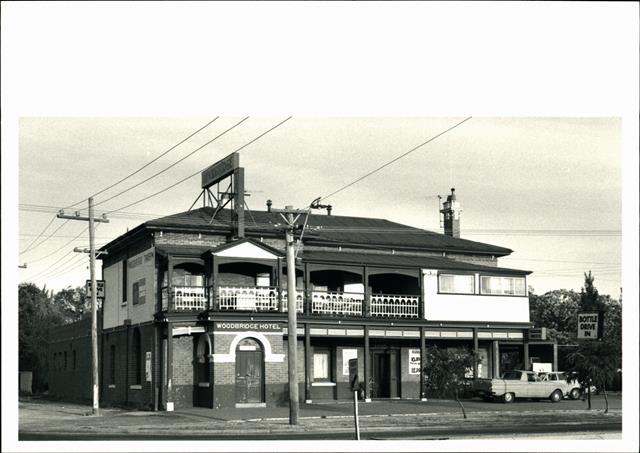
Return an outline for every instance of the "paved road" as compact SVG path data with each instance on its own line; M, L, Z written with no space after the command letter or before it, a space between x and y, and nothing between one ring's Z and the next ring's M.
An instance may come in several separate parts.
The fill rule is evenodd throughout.
M352 439L354 435L352 405L343 403L301 405L300 424L295 426L288 425L288 408L221 409L217 410L197 408L172 412L140 412L112 408L103 410L102 417L87 416L90 406L38 400L21 400L20 405L19 440L153 440L157 439L218 440ZM600 398L594 398L592 411L586 410L586 403L579 401L564 401L559 403L522 401L511 404L487 403L480 401L464 401L469 418L463 419L458 405L453 401L435 400L424 402L400 400L360 404L362 439L430 439L484 437L508 437L545 434L549 435L590 432L597 438L597 433L621 434L621 397L614 394L610 399L610 412L604 415L604 401Z
M542 434L552 437L559 434L581 433L580 438L589 438L590 433L604 434L613 433L621 434L622 425L620 421L609 423L588 423L569 427L537 426L515 426L494 428L486 427L447 429L414 429L398 431L394 430L377 430L373 432L361 432L361 440L440 440L470 438L518 438ZM241 435L217 433L213 434L196 434L190 433L180 434L167 432L164 436L157 433L143 434L132 434L114 433L110 434L92 433L22 433L18 436L20 441L101 440L125 440L129 441L140 440L144 441L161 440L186 440L197 441L216 440L220 441L241 440L354 440L354 432L280 432L255 434L249 432Z

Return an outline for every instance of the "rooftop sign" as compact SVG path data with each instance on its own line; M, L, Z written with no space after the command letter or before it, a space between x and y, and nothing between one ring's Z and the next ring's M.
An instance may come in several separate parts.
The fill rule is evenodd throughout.
M201 174L201 179L202 183L201 185L203 189L209 187L232 174L239 166L239 153L233 153L215 163L206 169Z

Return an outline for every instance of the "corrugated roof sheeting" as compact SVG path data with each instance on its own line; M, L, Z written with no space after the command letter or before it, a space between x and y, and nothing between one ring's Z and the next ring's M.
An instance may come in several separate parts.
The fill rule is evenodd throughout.
M395 267L399 266L426 269L442 269L461 270L479 272L487 272L501 274L515 274L519 275L530 274L530 271L479 265L445 258L410 256L394 254L394 255L366 253L339 252L309 251L305 251L299 255L303 261L314 262L336 262L348 264L373 265L377 265L383 267Z
M493 254L500 256L511 254L511 249L449 236L400 224L383 219L357 217L311 214L308 220L309 230L305 232L305 243L354 244L433 249ZM207 207L168 216L146 222L147 227L174 227L192 229L230 229L231 211L226 209L220 210L213 219L214 209ZM274 232L285 225L279 214L262 211L245 211L245 225L247 232Z

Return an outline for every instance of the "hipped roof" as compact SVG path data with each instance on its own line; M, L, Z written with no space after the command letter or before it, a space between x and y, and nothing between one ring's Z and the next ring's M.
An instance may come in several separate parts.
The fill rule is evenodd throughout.
M310 227L304 232L304 243L311 245L350 246L370 248L377 247L391 249L407 249L492 255L498 257L510 254L512 249L450 236L401 224L384 219L318 214L311 213L306 224ZM215 218L213 208L206 207L171 215L148 221L126 234L104 246L103 250L112 247L126 236L144 228L153 230L172 229L188 232L221 233L230 233L232 225L230 210L224 209L216 213ZM274 212L245 210L245 229L248 236L281 235L285 224L280 215ZM303 217L298 223L302 225Z

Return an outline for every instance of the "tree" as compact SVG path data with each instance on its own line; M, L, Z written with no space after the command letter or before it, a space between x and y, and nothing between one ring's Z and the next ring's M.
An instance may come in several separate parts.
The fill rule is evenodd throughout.
M18 328L19 340L19 369L23 371L33 371L33 387L35 391L42 391L46 389L48 380L48 364L47 355L50 333L54 326L62 324L63 317L52 303L46 289L41 289L31 283L19 284L18 292L19 312L19 324Z
M568 355L568 359L571 370L577 372L583 385L590 389L591 383L603 390L607 407L606 412L608 412L608 401L606 393L607 387L611 388L617 377L622 365L622 300L616 300L607 295L600 296L594 284L594 278L590 272L585 274L585 282L580 294L580 311L597 311L604 317L603 328L600 339L594 340L580 340L578 347L574 352Z
M590 270L588 273L584 273L585 281L584 285L581 289L580 296L580 308L584 311L597 311L605 309L604 304L597 290L594 285L594 279L595 279Z
M468 389L468 381L466 378L473 370L479 359L473 351L462 347L458 348L439 348L436 346L431 346L426 349L424 369L425 369L425 387L428 393L435 394L442 397L454 398L461 407L464 419L467 418L464 407L459 399L459 395Z
M75 322L80 320L89 313L90 313L91 307L87 300L85 288L81 287L72 288L68 287L54 294L53 302L61 313L63 314L67 323Z
M542 295L537 295L530 293L530 319L533 324L538 327L546 327L549 340L555 341L559 344L566 344L573 343L577 335L577 314L580 307L580 295L574 291L561 289L548 292Z

